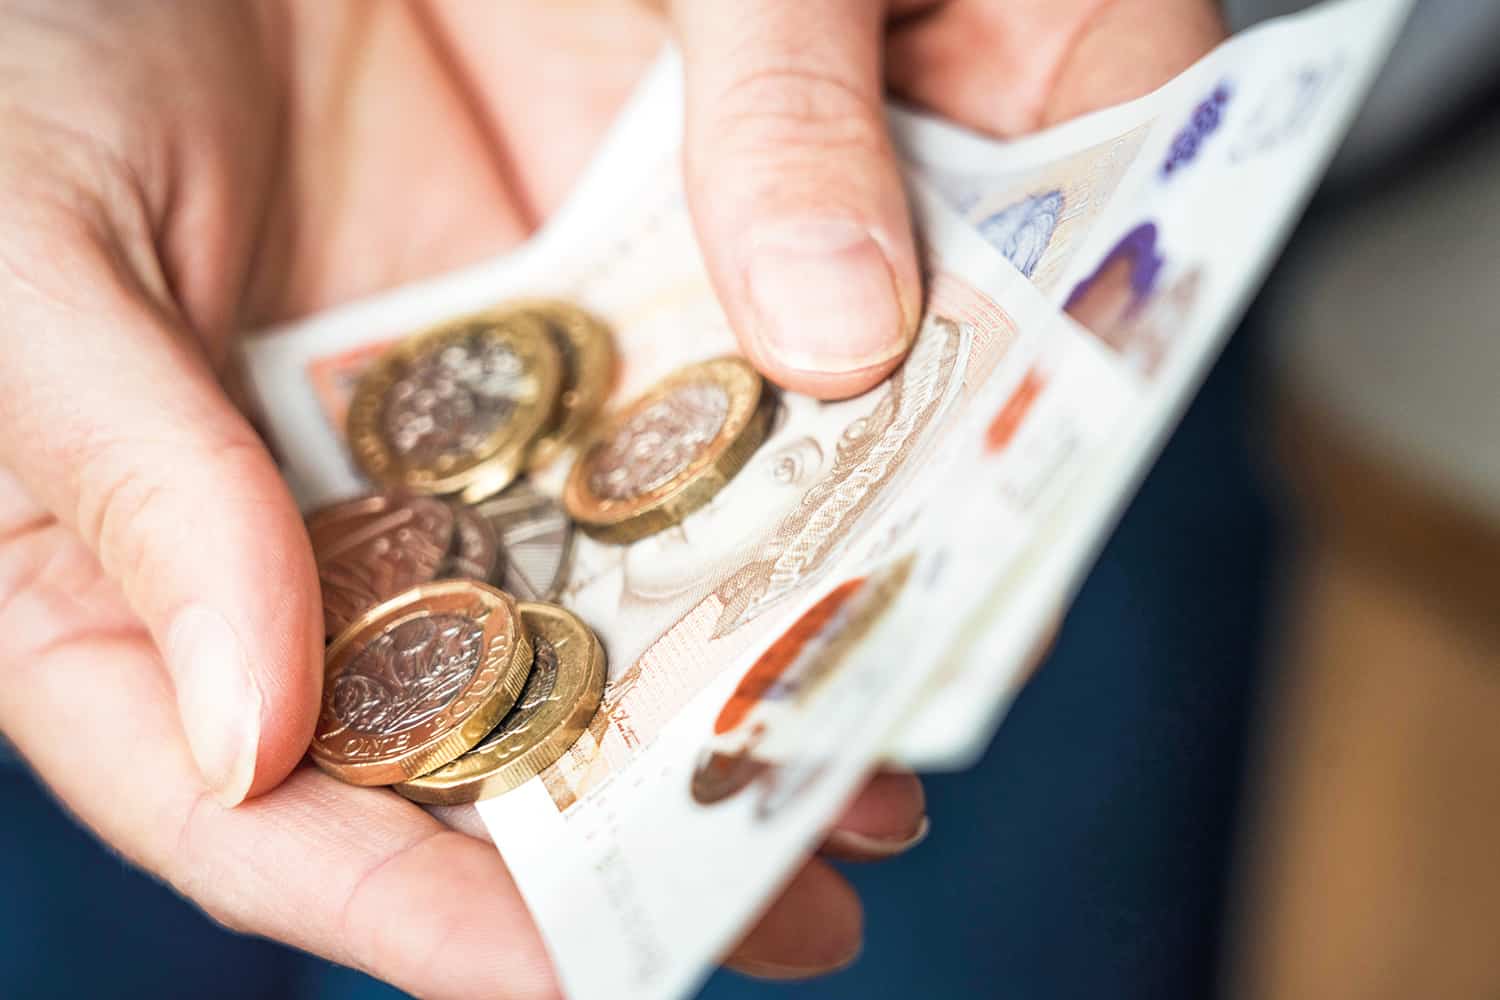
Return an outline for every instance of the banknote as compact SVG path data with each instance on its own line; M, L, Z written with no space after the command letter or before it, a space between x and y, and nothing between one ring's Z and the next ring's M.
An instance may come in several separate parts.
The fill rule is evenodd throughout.
M1407 0L1340 0L1239 35L1165 87L1142 99L1017 142L998 142L910 112L892 112L893 133L916 174L1098 342L1137 381L1129 403L1093 394L1085 377L1074 391L1065 375L1038 376L1019 387L1008 405L1033 409L1031 434L1093 443L1096 452L1075 462L1066 494L1018 507L1011 480L1040 473L1034 457L994 450L994 442L975 435L965 461L964 508L931 509L917 576L928 588L911 596L909 627L945 637L927 696L892 742L890 755L922 769L966 767L983 751L1025 675L1037 620L1051 620L1064 605L1276 255L1350 122L1409 10ZM975 525L999 519L1024 540L1002 559L974 544ZM1112 412L1107 438L1083 436L1078 429L1106 408ZM1056 211L1038 216L1043 201Z
M928 309L910 358L886 384L863 396L833 403L782 393L766 440L736 478L704 507L667 531L622 547L578 537L563 602L596 629L610 661L603 706L578 743L530 784L478 807L535 915L571 996L675 996L691 989L813 845L862 780L922 680L891 657L880 666L834 655L881 633L886 612L906 582L915 525L947 440L988 385L1013 380L1043 344L1064 336L1103 356L1010 265L928 192L913 190L926 249ZM575 301L610 324L622 362L617 395L626 399L679 365L735 349L735 340L710 286L688 214L680 174L681 71L670 56L643 87L599 155L599 163L561 214L522 252L474 269L269 332L247 344L248 371L290 480L303 503L314 505L367 488L347 459L340 429L352 382L384 344L442 318L522 293ZM718 760L734 755L774 765L741 789L713 783ZM807 646L786 674L772 668L799 641ZM776 697L751 698L770 670ZM443 818L472 830L472 815L449 810Z
M579 538L563 602L596 629L610 660L603 706L588 731L555 765L509 795L441 813L446 822L495 839L535 917L571 997L680 997L697 986L883 756L951 766L981 747L1022 679L1030 651L1048 632L1293 216L1379 60L1405 4L1396 0L1344 0L1303 18L1236 40L1157 94L1021 143L999 145L898 108L891 124L910 167L911 200L922 238L928 305L911 357L887 383L858 398L832 403L781 393L767 440L725 490L675 528L622 547ZM353 382L386 345L428 325L514 297L553 296L577 302L610 324L622 360L615 397L626 400L677 366L736 349L707 277L681 189L681 67L670 52L637 92L567 205L517 252L264 333L246 341L245 364L268 431L297 499L309 507L368 489L349 459L341 428ZM1316 54L1323 83L1295 83ZM533 485L556 492L562 470L553 468Z

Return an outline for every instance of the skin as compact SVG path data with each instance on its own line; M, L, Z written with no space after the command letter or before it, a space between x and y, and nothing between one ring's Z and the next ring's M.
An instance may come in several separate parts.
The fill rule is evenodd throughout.
M843 397L873 385L901 359L922 300L906 204L878 108L883 87L979 130L1011 136L1149 91L1208 50L1223 32L1209 0L758 0L732 4L528 3L367 3L0 0L0 444L0 726L66 805L108 843L231 927L285 941L426 995L556 996L557 987L533 925L498 854L386 791L347 787L300 764L317 714L321 676L320 602L309 544L296 508L222 377L237 333L457 266L515 245L564 198L602 131L668 33L683 45L688 77L686 167L691 207L716 288L750 358L777 382L818 396ZM859 949L861 908L848 883L814 857L728 961L757 975L803 976L846 964ZM925 827L921 787L910 774L878 774L830 833L829 852L872 859L899 851Z
M1133 260L1122 255L1109 262L1096 277L1086 292L1068 310L1069 314L1087 329L1094 331L1112 345L1118 337L1119 329L1127 317L1135 299L1132 283Z

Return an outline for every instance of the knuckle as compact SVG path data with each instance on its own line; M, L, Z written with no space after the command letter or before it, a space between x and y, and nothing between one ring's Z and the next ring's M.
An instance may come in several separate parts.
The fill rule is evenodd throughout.
M131 261L148 260L154 252L150 209L139 174L114 146L83 127L19 109L0 113L0 131L8 140L0 160L0 190L5 194L5 225L0 234L0 278L10 290L24 290L49 303L60 304L77 301L81 290L90 286L90 278L110 274L117 264L110 247L128 248Z
M717 146L727 142L729 155L794 155L809 153L876 151L886 146L882 114L877 104L856 85L836 74L792 66L771 66L743 73L733 78L715 100L711 135L703 136Z
M121 446L111 446L100 449L79 468L77 527L85 542L98 554L101 564L109 575L117 577L142 567L149 554L147 546L148 532L144 529L156 516L167 496L166 488L158 482L149 465L137 455L120 456Z
M82 447L76 462L77 490L75 525L82 539L95 551L108 576L121 580L157 578L172 547L161 544L164 539L198 537L197 521L209 514L192 498L200 495L218 498L214 513L222 523L242 497L253 496L256 491L243 489L246 481L258 482L269 462L257 439L248 431L225 434L215 441L185 442L179 437L146 433L129 436L115 434Z

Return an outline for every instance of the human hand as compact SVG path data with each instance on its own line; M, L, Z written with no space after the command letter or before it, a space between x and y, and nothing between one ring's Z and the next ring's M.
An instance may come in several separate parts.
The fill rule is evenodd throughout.
M870 388L900 362L916 330L922 294L904 190L885 127L881 101L887 89L925 109L984 132L1008 138L1147 93L1207 53L1225 34L1214 0L768 0L733 4L674 0L669 5L682 46L687 74L686 172L689 200L712 277L748 357L781 385L818 395L845 396Z
M134 862L165 878L221 921L354 965L423 995L548 995L555 989L543 948L493 847L449 830L389 792L346 786L299 764L312 732L321 680L321 629L316 577L303 525L263 446L220 386L234 333L467 263L515 244L555 204L660 41L664 26L642 10L609 2L590 12L452 2L439 6L256 3L221 5L0 2L0 464L0 726L71 809ZM859 902L829 866L812 860L733 959L758 973L803 973L837 965L858 947ZM726 181L785 213L826 204L782 197L787 189L812 196L830 176L810 116L771 114L792 131L759 133L765 171ZM830 839L834 850L870 856L907 841L922 821L921 787L908 775L878 777ZM695 182L694 205L726 307L747 338L765 338L725 280L736 260L716 200ZM713 25L681 24L695 96L706 94L702 55ZM882 157L846 159L861 191L894 168ZM786 354L750 347L752 357L791 383ZM800 387L836 394L854 389L848 371ZM713 157L695 144L691 176L702 178ZM704 100L695 97L692 135L704 135ZM876 203L853 196L837 204L867 214ZM912 259L904 218L892 245ZM749 107L728 124L757 128Z

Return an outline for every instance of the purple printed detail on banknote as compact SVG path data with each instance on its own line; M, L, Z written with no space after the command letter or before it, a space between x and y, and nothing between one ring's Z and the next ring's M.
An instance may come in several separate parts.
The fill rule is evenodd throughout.
M1097 268L1074 288L1065 305L1064 309L1086 328L1108 341L1114 329L1140 312L1155 290L1165 260L1158 249L1158 228L1154 222L1145 222L1128 231L1106 255Z
M1194 160L1208 137L1219 129L1222 123L1225 109L1231 97L1231 89L1227 82L1222 82L1215 87L1212 93L1195 107L1189 121L1174 137L1161 170L1162 179L1167 179Z
M995 247L1027 278L1032 278L1049 246L1065 206L1063 191L1051 190L1030 195L983 219L977 225L980 234Z

